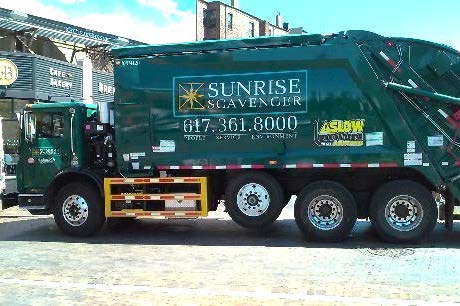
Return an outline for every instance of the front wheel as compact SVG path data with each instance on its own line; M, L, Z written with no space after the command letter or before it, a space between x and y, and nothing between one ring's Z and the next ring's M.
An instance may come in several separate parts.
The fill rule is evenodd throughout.
M265 173L259 172L249 172L238 176L232 179L226 190L226 196L225 201L226 209L233 220L240 225L249 228L262 228L274 222L280 214L283 207L283 200L284 198L281 186L273 177Z
M89 236L95 233L101 228L105 221L102 199L98 192L90 185L82 183L71 183L61 188L55 199L54 208L53 212L55 221L58 226L63 232L72 236L78 236L82 237Z
M428 236L433 230L437 221L437 207L431 192L423 186L415 182L407 180L399 180L384 184L373 196L369 211L371 222L378 235L384 240L394 243L399 243L416 242Z

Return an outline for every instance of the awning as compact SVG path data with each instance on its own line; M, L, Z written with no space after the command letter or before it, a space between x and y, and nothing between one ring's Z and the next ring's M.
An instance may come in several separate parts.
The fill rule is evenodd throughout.
M35 16L0 8L0 28L14 32L29 31L34 31L35 35L46 38L58 40L75 44L80 44L89 47L93 47L97 46L106 49L110 49L113 47L118 47L138 45L143 45L144 43L130 39L87 29L60 22Z

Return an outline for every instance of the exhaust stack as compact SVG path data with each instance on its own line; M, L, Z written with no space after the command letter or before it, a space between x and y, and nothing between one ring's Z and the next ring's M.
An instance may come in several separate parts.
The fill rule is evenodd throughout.
M107 123L111 125L113 127L114 123L113 103L103 102L99 102L97 103L98 111L98 118L101 123Z

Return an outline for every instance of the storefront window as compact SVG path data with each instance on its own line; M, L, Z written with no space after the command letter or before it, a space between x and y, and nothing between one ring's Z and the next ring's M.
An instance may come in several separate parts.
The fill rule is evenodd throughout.
M2 133L1 137L3 142L3 146L5 157L5 161L11 157L14 163L17 159L19 140L19 122L18 117L25 105L31 102L27 100L8 98L10 99L0 99L0 107L1 127Z
M0 99L0 117L5 118L17 118L17 114L22 112L22 111L26 104L30 103L34 103L31 101L19 99L14 99L10 98L12 99Z

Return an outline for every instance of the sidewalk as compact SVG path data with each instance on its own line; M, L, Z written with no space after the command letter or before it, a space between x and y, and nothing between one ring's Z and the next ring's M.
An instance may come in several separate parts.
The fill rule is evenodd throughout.
M0 218L9 218L28 217L32 217L33 215L28 212L28 211L24 209L21 209L17 206L15 206L4 210L0 210ZM1 207L1 200L0 202L0 209Z

